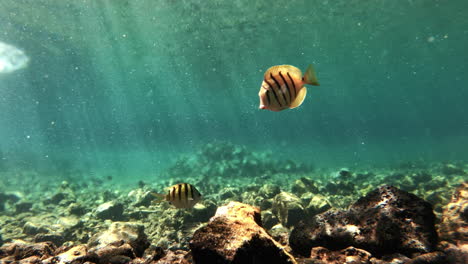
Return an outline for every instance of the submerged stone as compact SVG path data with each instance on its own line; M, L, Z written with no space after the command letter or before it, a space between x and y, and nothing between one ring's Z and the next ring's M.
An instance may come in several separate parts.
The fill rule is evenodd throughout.
M144 226L138 223L126 222L115 222L105 231L97 234L90 238L88 245L90 247L90 251L95 252L99 255L101 254L108 254L110 250L115 250L124 253L128 251L128 247L124 246L124 244L128 244L131 250L139 258L150 244L144 231ZM109 248L104 250L107 246ZM129 254L123 254L127 256Z
M272 208L272 211L278 218L281 223L286 227L290 227L296 224L301 220L305 218L306 215L301 199L293 194L286 192L282 192L274 197Z
M212 217L208 224L196 231L189 245L192 253L193 259L195 263L218 263L257 264L296 263L294 259L278 242L274 241L268 233L261 227L261 218L259 209L248 205L236 202L230 202L228 205L219 207L214 217Z
M435 228L435 216L429 203L414 195L388 185L384 185L361 198L346 211L336 210L331 210L313 217L309 223L302 222L295 227L290 236L289 243L293 250L302 256L308 256L312 247L322 246L333 250L337 250L352 246L366 250L373 254L380 255L394 253L402 253L408 255L415 253L427 253L434 250L438 240Z

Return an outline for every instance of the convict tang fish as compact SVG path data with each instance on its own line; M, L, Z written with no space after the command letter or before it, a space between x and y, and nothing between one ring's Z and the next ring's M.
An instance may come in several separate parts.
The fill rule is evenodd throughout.
M153 193L154 196L158 198L157 202L165 200L171 203L177 208L192 208L195 204L201 200L202 196L198 190L192 185L187 183L179 183L169 187L166 194Z
M307 91L306 87L303 85L308 84L318 86L319 84L315 72L312 65L309 66L303 76L300 69L291 65L278 65L270 68L265 72L263 81L259 93L260 102L259 109L267 109L273 111L279 111L290 108L295 108L301 105L305 98Z

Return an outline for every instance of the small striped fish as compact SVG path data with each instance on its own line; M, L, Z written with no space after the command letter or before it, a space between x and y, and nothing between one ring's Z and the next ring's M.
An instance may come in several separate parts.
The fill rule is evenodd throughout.
M192 185L187 183L180 183L172 186L168 188L167 194L159 194L153 193L153 195L161 199L155 202L159 202L165 200L173 204L177 208L192 208L196 203L200 201L202 196L198 190Z
M301 70L291 65L279 65L269 68L265 73L263 82L259 92L260 104L258 109L267 109L273 111L281 111L289 108L291 109L300 106L305 98L307 91L305 84L315 85L318 86L319 84L312 65L309 65L303 77Z

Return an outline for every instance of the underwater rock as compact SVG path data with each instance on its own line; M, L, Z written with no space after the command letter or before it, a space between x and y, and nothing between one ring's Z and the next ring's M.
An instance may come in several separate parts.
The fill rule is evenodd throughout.
M40 233L41 234L36 234L34 237L34 242L51 242L55 245L61 245L66 242L66 238L62 235L61 234L53 233L46 234Z
M451 164L444 164L441 169L442 173L446 175L465 175L465 171L461 168L456 166L457 165Z
M97 207L95 212L97 217L103 220L107 219L114 220L122 220L124 209L124 207L122 203L110 201L102 204Z
M430 204L416 196L391 186L384 185L361 198L350 207L348 211L338 210L330 210L314 217L310 223L300 222L291 233L289 243L292 249L300 255L307 256L313 247L322 246L332 250L337 250L352 246L366 250L376 255L396 253L402 253L409 256L414 253L428 253L434 250L438 239L435 227L435 217Z
M293 194L285 192L282 192L274 197L272 208L272 211L278 218L281 223L286 227L290 227L296 224L301 220L305 218L306 214L303 205L301 204L302 200Z
M36 223L35 222L31 222L27 221L23 226L23 233L30 235L35 235L41 233L46 233L50 232L50 230L44 226Z
M267 264L284 263L295 263L294 258L288 253L283 248L278 242L274 241L268 233L261 227L261 218L259 209L248 205L237 202L230 202L228 205L219 207L214 217L212 217L207 225L196 230L189 245L192 253L193 259L195 263L233 263L244 264L255 263L259 264L263 263Z
M215 214L217 207L215 203L210 200L206 200L201 203L197 203L193 208L191 213L192 213L190 221L193 222L205 222L209 220L211 216Z
M344 264L342 263L351 264L371 264L370 260L372 256L371 253L364 250L352 247L349 247L345 249L337 251L332 251L326 248L322 247L313 247L310 253L310 259L316 261L312 263L329 264Z
M87 211L86 207L78 203L71 203L68 207L67 209L68 213L73 215L80 216L84 215Z
M166 253L163 248L151 245L145 250L142 258L144 259L145 263L148 263L152 261L156 261L162 258L166 255Z
M351 194L355 191L355 187L353 183L351 181L343 180L338 180L334 181L330 181L326 184L325 189L325 191L331 194L338 194L347 195Z
M279 223L279 221L275 215L269 210L264 210L266 211L261 211L261 217L263 225L264 228L268 230Z
M140 189L133 190L129 192L127 196L133 200L132 206L143 206L147 207L151 205L152 202L155 198L152 193L151 191L145 190L140 188Z
M23 241L18 240L11 243L8 243L0 247L0 263L10 263L13 261L23 260L31 257L46 258L54 255L54 252L56 249L55 245L49 242L34 243L30 243ZM26 260L22 263L28 263Z
M31 202L20 202L15 204L15 213L18 214L28 212L30 211L33 205L33 203Z
M78 245L54 257L52 257L43 261L43 264L74 264L83 263L86 261L90 261L94 262L98 259L93 259L93 257L89 255L88 254L88 250L86 246L87 245Z
M314 195L305 209L307 213L311 216L319 214L324 212L330 209L331 208L331 204L325 196L318 194L319 195Z
M137 257L141 257L143 253L150 244L144 231L144 226L140 224L131 222L113 222L107 230L97 234L90 238L88 245L90 247L90 251L95 252L99 255L100 253L108 255L109 251L115 250L124 252L124 253L128 251L128 247L124 246L124 244L128 244L131 250ZM104 250L100 250L107 247L111 247Z
M310 179L305 177L301 177L301 178L295 181L295 182L291 188L291 192L299 196L306 192L317 193L319 192L319 189L314 181Z
M124 243L124 241L116 241L112 243L100 248L93 248L89 250L90 255L91 255L98 259L98 264L108 264L108 263L112 264L129 263L132 259L136 258L135 252L134 252L132 247L128 243Z
M442 241L439 246L440 249L445 253L446 257L446 263L451 263L455 264L464 263L468 263L468 243L465 243L459 246L457 246L453 244L446 241Z
M439 231L442 239L449 241L453 243L463 243L468 244L468 182L464 182L458 186L453 195L451 201L444 209L441 222Z
M335 177L338 178L344 179L348 179L352 177L352 174L350 170L346 168L344 168L340 169L336 174Z
M290 232L288 228L285 227L280 224L278 224L269 229L269 233L274 240L285 246L288 245L288 241L289 235Z
M268 183L261 186L258 192L258 195L263 197L266 198L272 198L281 192L281 190L279 186L275 184L272 184Z
M222 189L219 193L219 196L220 200L224 201L228 199L230 199L234 200L238 199L239 192L240 192L237 188L233 188L229 187L230 188L226 188Z
M182 250L178 250L174 251L168 251L168 253L163 257L154 263L157 264L171 264L175 263L180 264L188 264L193 263L191 255L189 252Z

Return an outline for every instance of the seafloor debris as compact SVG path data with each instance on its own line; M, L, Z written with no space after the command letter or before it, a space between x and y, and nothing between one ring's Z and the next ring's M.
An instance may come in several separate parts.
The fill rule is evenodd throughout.
M466 183L460 187L450 202L450 197L456 187L466 179L467 164L462 162L406 164L387 168L311 169L298 163L279 159L273 155L250 151L244 147L224 143L208 145L196 154L182 159L163 174L157 181L144 180L149 184L117 185L115 177L111 183L103 174L101 184L90 184L99 180L99 175L91 177L58 176L55 181L42 177L36 172L22 171L18 177L5 177L8 181L0 181L0 244L5 243L0 249L0 264L4 260L42 261L63 259L66 264L69 255L62 255L76 246L84 246L77 249L78 260L90 263L114 262L145 263L194 263L189 251L189 242L196 230L206 225L218 207L233 201L251 205L261 209L262 226L285 250L289 249L291 227L301 220L321 219L324 215L334 215L328 218L331 228L341 224L345 226L344 230L331 229L330 237L309 247L303 255L294 255L299 263L340 263L344 260L354 263L369 263L376 264L416 262L435 263L444 257L447 263L468 263L468 248L466 240ZM442 241L435 246L422 235L429 233L423 227L416 237L414 230L421 227L420 222L414 219L413 215L419 215L417 210L409 210L406 206L411 206L410 202L398 203L391 205L380 202L382 191L372 191L384 183L414 194L419 198L389 189L398 196L409 197L417 205L422 198L433 206ZM167 203L154 204L150 193L183 180L193 182L204 195L204 199L190 210L179 210ZM112 229L113 224L144 227L146 251L126 242L109 243L101 253L92 242L96 236ZM25 247L40 248L45 244L41 241L48 241L52 250L27 256L20 249ZM382 246L405 244L390 253L381 249L382 245L377 245L377 241L388 241ZM19 243L20 239L24 241L16 253L8 250L12 243ZM396 220L385 225L378 225L379 219L385 217ZM356 236L348 240L344 239L346 231L356 231ZM367 195L375 195L376 201L366 198L358 199ZM405 251L405 248L421 248L426 250ZM424 221L434 219L428 212ZM330 247L327 241L340 241ZM372 255L368 259L361 249ZM367 224L363 219L376 220ZM360 215L355 211L366 211ZM353 204L350 210L343 210ZM314 251L314 259L309 258Z

